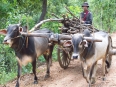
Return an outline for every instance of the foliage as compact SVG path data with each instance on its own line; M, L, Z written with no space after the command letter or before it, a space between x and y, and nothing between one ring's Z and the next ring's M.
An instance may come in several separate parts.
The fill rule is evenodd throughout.
M1 53L0 58L0 84L2 84L14 78L15 76L16 78L16 72L15 72L17 69L17 67L13 67L17 65L16 63L17 63L15 59L14 53L11 48L10 50L9 47L10 46L6 46L1 43L2 41L1 40L3 39L2 35L0 38L0 55Z
M93 9L91 9L93 13L94 21L94 25L100 29L106 30L106 31L110 32L114 32L116 25L115 26L116 22L116 16L115 18L116 14L116 10L115 12L116 4L115 0L110 0L112 1L108 0L99 0L95 1L97 0L92 0L91 4L92 2L91 7Z

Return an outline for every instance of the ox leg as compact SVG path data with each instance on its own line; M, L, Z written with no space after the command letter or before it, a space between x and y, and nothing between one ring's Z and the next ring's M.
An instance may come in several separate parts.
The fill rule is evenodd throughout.
M86 70L84 70L82 63L81 63L83 76L85 78L87 78L87 74Z
M47 67L46 76L45 74L45 79L49 78L50 76L50 62L51 60L49 56L48 55L44 55L45 60L46 60Z
M38 84L38 79L36 75L36 58L32 63L33 68L34 80L34 84Z
M91 82L91 84L94 84L95 83L95 79L97 68L97 62L95 62L92 66L90 71L90 75L89 78Z
M84 69L84 67L83 63L81 63L83 76L86 80L88 84L89 83L89 79L87 77L87 69Z
M50 51L49 56L50 60L50 64L52 67L52 54L54 46L53 42L52 45L50 47Z
M18 71L17 78L17 82L15 87L19 87L20 78L21 72L21 67L18 61Z
M105 69L106 65L105 59L103 59L102 62L103 74L103 81L105 80L106 72L105 74L106 71L106 67Z
M112 56L113 55L107 55L105 63L106 63L105 69L106 73L108 73L111 66Z
M89 74L87 73L88 69L88 65L87 68L84 69L84 63L82 63L82 68L83 76L86 80L88 84L89 82L89 87L91 87L91 83L89 78Z

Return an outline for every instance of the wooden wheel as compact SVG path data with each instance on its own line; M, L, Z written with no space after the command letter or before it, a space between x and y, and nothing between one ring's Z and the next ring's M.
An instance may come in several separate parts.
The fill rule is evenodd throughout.
M62 68L66 69L70 63L72 52L71 53L71 48L68 49L68 48L65 49L68 50L67 49L69 50L67 51L64 50L59 46L58 51L58 60L61 67Z

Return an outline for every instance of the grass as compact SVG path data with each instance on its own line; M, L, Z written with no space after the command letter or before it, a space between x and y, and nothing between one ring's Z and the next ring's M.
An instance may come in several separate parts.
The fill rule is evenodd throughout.
M0 84L4 84L14 79L15 77L16 79L16 73L13 72L7 73L3 71L1 75L0 73Z

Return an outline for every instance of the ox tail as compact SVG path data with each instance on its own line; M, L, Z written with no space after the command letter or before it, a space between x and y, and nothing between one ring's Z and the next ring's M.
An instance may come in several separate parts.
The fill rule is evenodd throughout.
M107 54L109 53L110 49L111 47L112 49L112 39L110 35L108 38L108 44L106 56L107 58ZM111 62L110 64L109 58L107 59L106 57L105 63L106 63L107 68L110 68Z
M106 59L105 63L106 61L107 68L110 68L110 64Z

